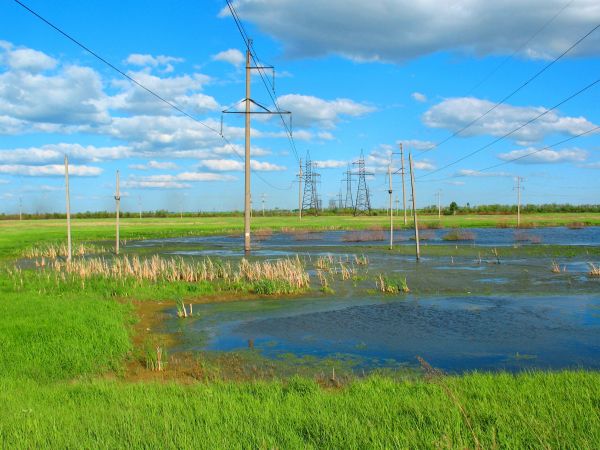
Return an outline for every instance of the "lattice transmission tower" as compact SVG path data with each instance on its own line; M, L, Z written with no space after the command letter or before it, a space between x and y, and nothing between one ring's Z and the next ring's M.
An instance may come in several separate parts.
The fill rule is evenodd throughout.
M307 214L313 213L313 214L318 215L318 213L321 208L321 203L318 194L318 185L320 181L320 175L314 170L316 166L312 162L308 153L307 152L304 171L302 176L304 183L304 187L302 205L302 210Z
M366 175L373 175L373 172L367 172L366 170L363 152L361 151L360 159L352 163L357 166L358 185L356 197L356 201L354 207L354 215L369 214L371 213L371 206L369 189L366 180Z

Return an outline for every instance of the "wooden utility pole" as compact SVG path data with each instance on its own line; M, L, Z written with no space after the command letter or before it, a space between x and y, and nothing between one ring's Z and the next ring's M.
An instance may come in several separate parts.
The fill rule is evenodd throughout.
M66 208L67 230L67 261L70 262L72 257L72 251L71 228L70 205L69 178L68 165L68 158L66 154L64 159L65 169L65 178L66 200Z
M250 57L251 56L250 51L251 41L250 41L246 50L246 81L245 110L245 199L244 222L244 252L249 253L251 248L250 243L250 229L251 207L250 176L250 133L251 129L250 100L251 74Z
M275 69L271 66L251 66L251 59L253 56L251 51L252 45L252 40L248 38L246 52L246 68L245 72L246 80L246 84L245 111L232 111L231 108L222 111L223 114L245 114L245 162L244 166L245 180L244 186L245 190L244 197L244 250L247 255L251 250L250 227L250 223L252 215L252 210L250 180L251 168L250 152L251 114L277 114L281 116L284 114L291 114L291 111L283 111L277 108L277 111L271 111L251 98L251 70L263 70L268 69L273 70L273 78ZM260 111L251 112L251 104L254 104ZM290 120L290 131L291 129L291 118Z
M416 248L416 257L417 263L420 259L420 251L419 236L417 215L416 204L416 198L414 182L414 171L412 157L409 152L409 160L410 170L411 184L412 200L412 204L414 223L415 242Z
M521 177L517 176L515 182L516 180L516 185L514 188L517 192L517 200L518 198L517 207L517 227L520 227L520 219L521 199L521 191L523 188L522 189L521 182L525 180Z
M438 219L441 219L441 190L439 190L436 192L438 207Z
M302 217L302 178L303 174L302 169L302 160L300 157L299 164L299 169L298 180L299 184L298 197L298 204L299 218L301 221Z
M120 229L120 222L119 224L120 216L120 188L119 169L116 172L116 192L115 196L116 206L116 233L115 250L115 254L118 255L119 253Z
M390 245L389 247L391 251L393 247L393 215L392 194L393 190L392 189L392 183L391 162L388 166L389 189L388 191L389 195L389 203L390 225Z
M406 199L405 186L405 171L404 167L403 146L401 142L399 145L400 149L401 163L401 172L402 190L403 196L404 224L406 227L407 223Z

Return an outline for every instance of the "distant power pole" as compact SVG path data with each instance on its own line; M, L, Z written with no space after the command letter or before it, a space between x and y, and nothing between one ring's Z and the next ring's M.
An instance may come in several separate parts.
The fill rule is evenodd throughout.
M340 190L338 194L338 209L341 211L343 208L343 201L342 190L340 186Z
M22 218L22 197L19 197L19 219L21 222Z
M441 190L439 190L436 192L438 207L438 219L441 219Z
M138 198L139 214L139 218L142 219L142 202L141 195L139 195Z
M416 246L416 257L417 263L420 259L420 249L419 236L417 216L416 203L416 196L414 182L414 171L412 159L410 152L409 155L409 159L410 173L411 183L412 201L412 205L414 221L415 244Z
M64 159L65 171L65 179L66 201L66 208L67 230L67 261L70 262L72 257L72 251L71 228L70 205L69 178L68 163L68 158L66 154Z
M398 215L399 209L399 200L397 194L395 198L395 203L396 215Z
M264 218L265 214L265 198L266 194L264 193L261 194L262 208L262 215Z
M517 227L520 227L521 217L520 219L521 199L521 192L523 188L521 184L524 180L524 178L517 176L515 179L516 185L513 189L517 191Z
M120 222L119 224L120 216L120 198L121 200L120 193L120 184L119 169L116 172L116 193L114 197L116 202L116 233L115 250L115 254L118 255L119 253L120 227Z
M298 197L298 204L299 218L301 221L302 217L302 179L303 175L302 170L302 160L300 157L299 163L298 184L299 182Z
M399 145L400 149L401 163L401 171L402 188L403 200L404 220L404 224L406 227L407 223L406 199L405 186L405 173L404 164L403 149L403 145L401 142Z
M388 166L389 189L388 191L389 193L389 203L390 225L390 250L392 250L393 246L393 218L392 195L392 181L391 162Z

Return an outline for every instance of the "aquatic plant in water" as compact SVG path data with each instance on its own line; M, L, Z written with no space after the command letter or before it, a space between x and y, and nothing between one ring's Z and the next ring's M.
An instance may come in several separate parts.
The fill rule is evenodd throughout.
M407 284L407 281L405 277L394 278L379 274L376 280L376 286L378 290L384 293L395 294L402 292L405 293L411 292Z

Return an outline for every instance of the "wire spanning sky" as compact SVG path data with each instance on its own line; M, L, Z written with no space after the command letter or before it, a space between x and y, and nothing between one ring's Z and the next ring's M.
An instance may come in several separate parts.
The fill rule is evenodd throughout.
M346 168L364 150L368 169L376 174L369 182L373 206L385 206L387 195L386 171L391 157L394 170L400 166L396 153L400 141L415 158L419 206L434 204L436 191L442 190L442 203L515 203L514 177L524 177L524 203L598 203L600 190L600 82L600 29L600 5L596 0L457 1L447 5L429 1L287 0L239 0L232 3L263 64L275 66L275 94L256 72L252 84L252 98L265 106L292 111L293 147L280 118L253 116L252 158L254 207L264 192L268 209L296 207L298 161L308 150L322 175L321 194L324 206L339 193ZM26 212L64 211L63 156L69 154L73 210L113 210L115 170L121 169L123 210L152 209L203 211L241 209L243 205L243 115L224 115L221 138L221 112L244 99L244 43L225 0L163 2L119 1L92 2L27 0L24 4L146 88L142 88L69 40L14 1L0 2L0 212L15 213L21 202ZM147 92L151 90L180 111Z

